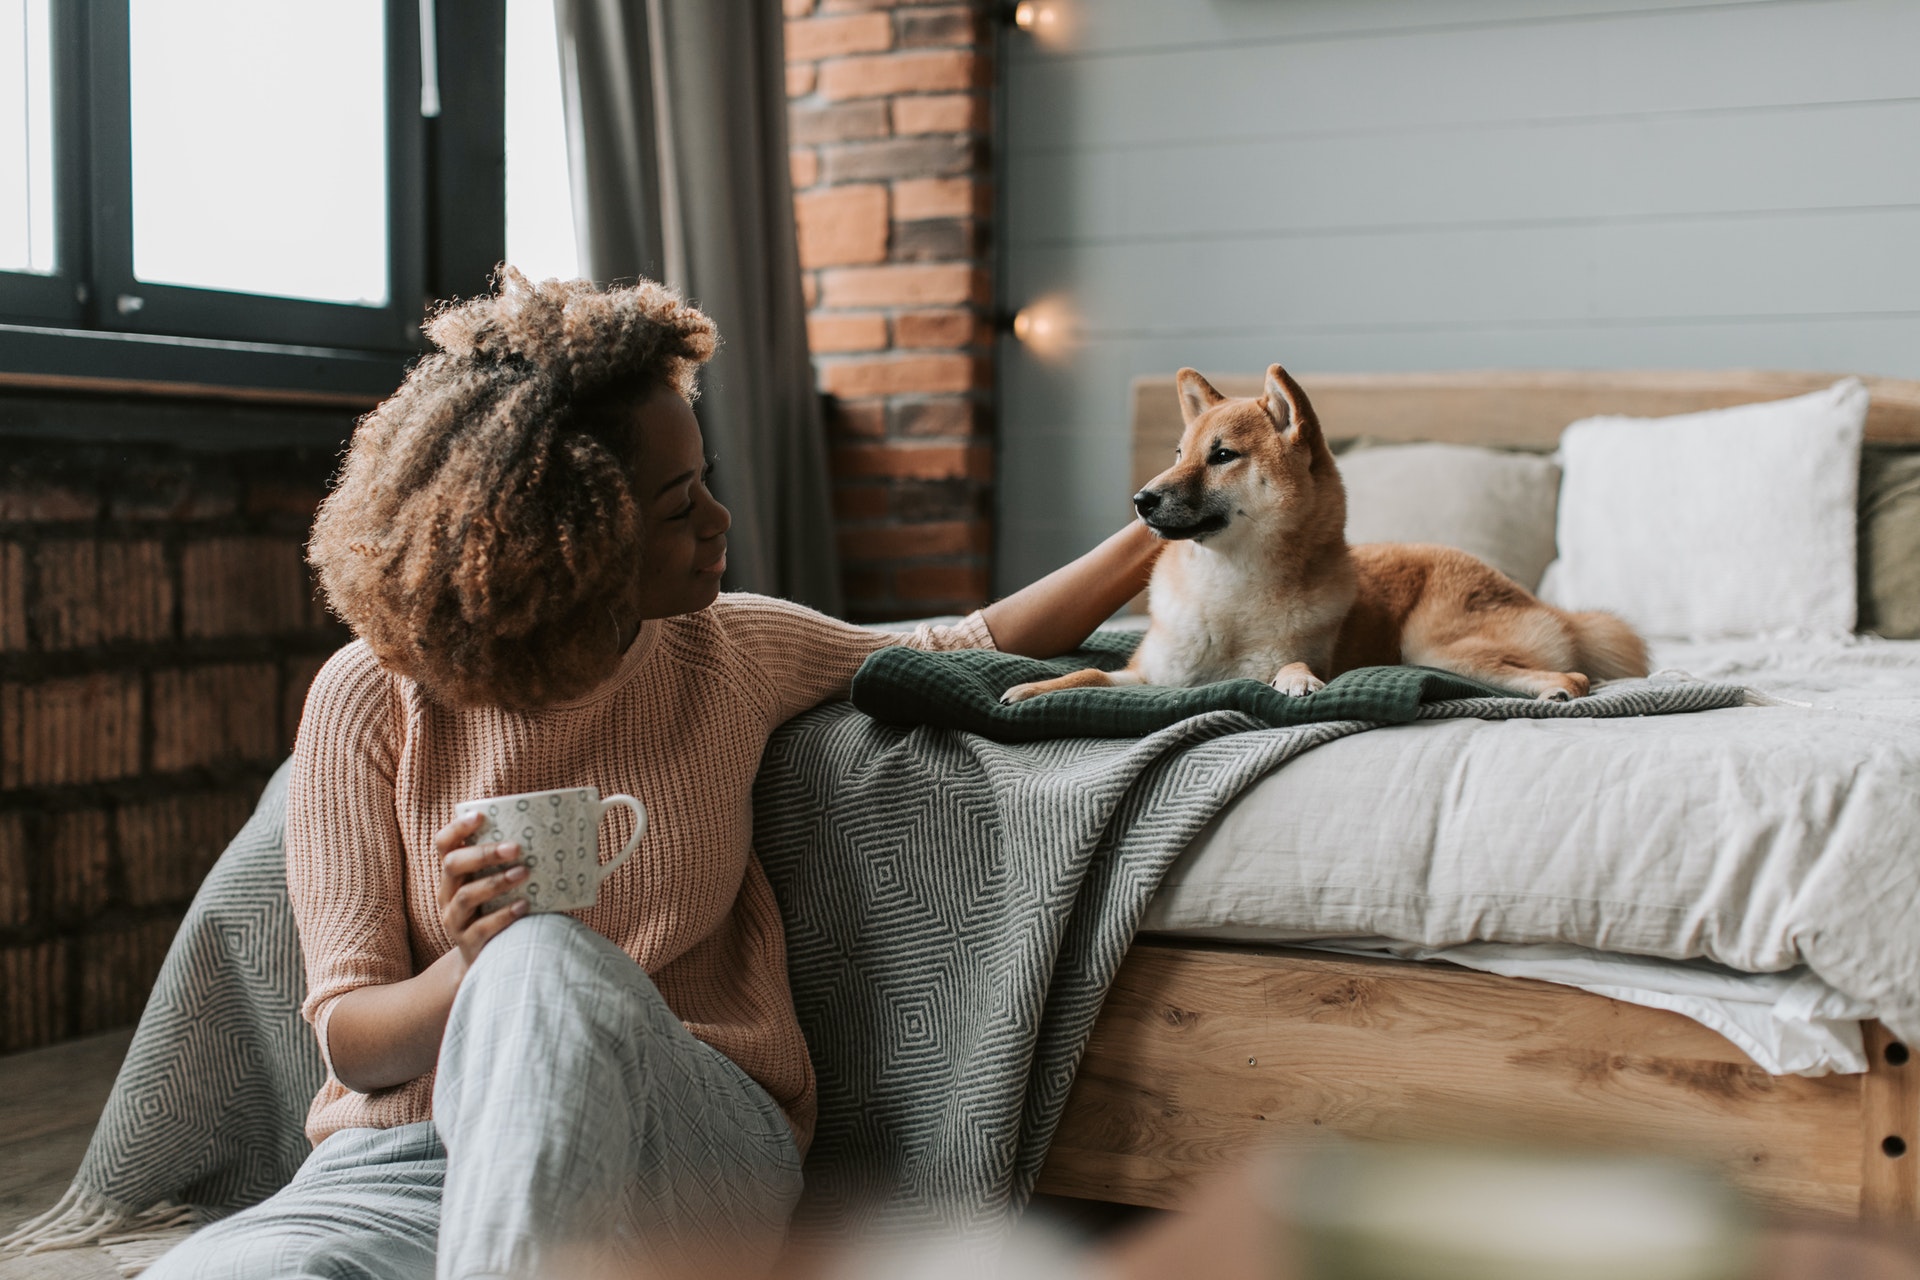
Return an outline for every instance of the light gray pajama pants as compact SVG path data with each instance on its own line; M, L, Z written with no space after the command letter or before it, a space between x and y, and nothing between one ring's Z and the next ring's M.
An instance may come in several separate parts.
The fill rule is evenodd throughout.
M434 1120L389 1130L345 1129L322 1142L287 1187L267 1201L195 1233L145 1274L152 1280L362 1280L576 1275L638 1261L696 1261L734 1274L770 1262L801 1188L799 1153L781 1109L738 1066L688 1033L640 967L611 942L564 915L523 918L489 943L462 983L443 1042L434 1093Z

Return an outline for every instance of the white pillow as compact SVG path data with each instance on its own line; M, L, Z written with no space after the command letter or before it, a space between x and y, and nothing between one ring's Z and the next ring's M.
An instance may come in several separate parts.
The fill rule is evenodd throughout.
M1348 542L1405 542L1436 543L1468 551L1532 591L1555 554L1555 522L1561 469L1550 457L1441 443L1353 447L1340 455L1339 465L1348 496Z
M1786 400L1655 419L1604 417L1576 421L1562 435L1557 539L1560 557L1542 582L1542 597L1566 609L1609 609L1651 637L1704 638L1793 630L1834 635L1852 632L1856 617L1856 510L1860 454L1869 393L1851 377L1821 391Z

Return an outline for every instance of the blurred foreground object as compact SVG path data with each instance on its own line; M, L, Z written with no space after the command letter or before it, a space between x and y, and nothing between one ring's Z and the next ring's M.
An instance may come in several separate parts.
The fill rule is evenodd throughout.
M1920 1232L1884 1225L1804 1221L1764 1222L1738 1194L1710 1173L1661 1159L1418 1146L1338 1145L1298 1158L1273 1155L1253 1161L1199 1189L1181 1210L1155 1214L1108 1240L1098 1252L1098 1275L1114 1280L1192 1277L1210 1280L1580 1280L1603 1277L1666 1280L1746 1277L1755 1280L1920 1280Z
M1731 1280L1749 1274L1755 1236L1752 1214L1720 1180L1675 1162L1615 1156L1566 1156L1513 1151L1342 1146L1308 1156L1300 1172L1292 1209L1309 1275L1316 1280L1665 1280Z

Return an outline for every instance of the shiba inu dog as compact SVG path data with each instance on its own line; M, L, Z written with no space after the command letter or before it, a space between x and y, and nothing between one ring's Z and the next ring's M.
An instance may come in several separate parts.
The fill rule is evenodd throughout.
M1007 690L1007 703L1072 687L1142 684L1188 686L1235 678L1257 678L1292 696L1309 694L1340 673L1362 666L1410 663L1448 670L1511 691L1554 701L1584 696L1592 681L1648 674L1646 646L1626 623L1606 613L1564 611L1543 603L1503 574L1465 552L1429 544L1346 544L1346 491L1309 399L1277 363L1267 370L1263 396L1228 400L1190 367L1177 375L1185 428L1174 463L1133 496L1139 517L1168 542L1149 584L1151 625L1129 665L1119 672L1084 671Z

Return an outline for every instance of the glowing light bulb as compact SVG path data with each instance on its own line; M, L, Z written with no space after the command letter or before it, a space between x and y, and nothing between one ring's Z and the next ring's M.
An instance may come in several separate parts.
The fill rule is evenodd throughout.
M1014 25L1043 44L1064 44L1069 37L1069 29L1074 26L1071 0L1021 0L1014 8Z
M1064 356L1074 344L1074 313L1063 296L1054 295L1035 300L1016 311L1009 326L1013 337L1035 356L1046 361Z

